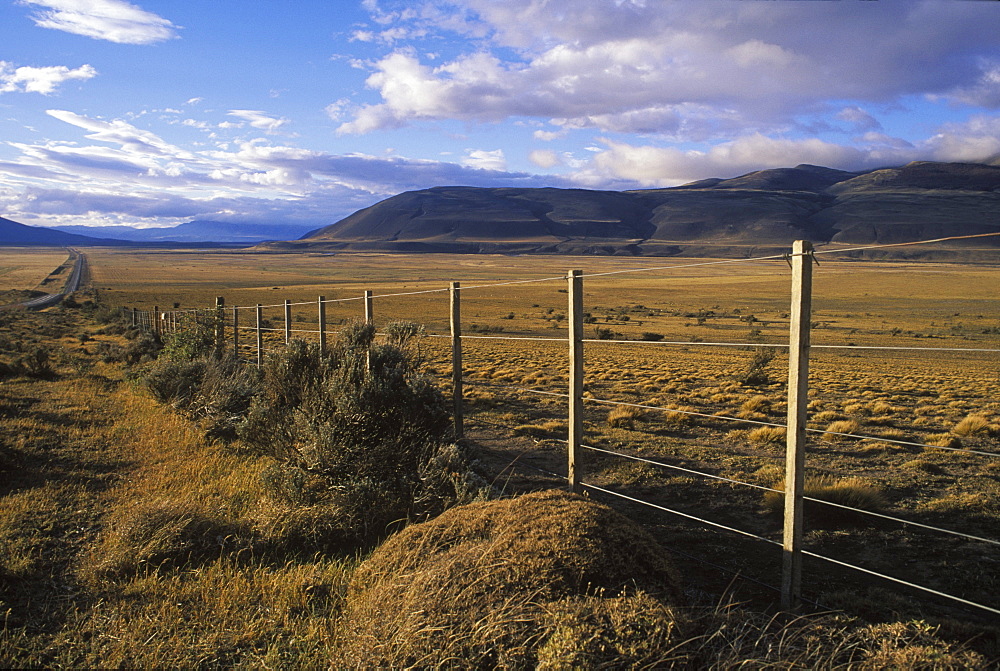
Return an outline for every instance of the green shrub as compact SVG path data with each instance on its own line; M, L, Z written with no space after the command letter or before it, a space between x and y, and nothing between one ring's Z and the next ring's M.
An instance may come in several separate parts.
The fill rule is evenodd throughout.
M428 492L428 466L439 451L450 424L446 401L434 383L416 370L419 357L412 343L420 328L401 324L387 329L388 343L374 343L375 327L362 323L347 328L325 354L316 345L294 340L285 350L270 355L263 366L259 393L253 398L245 421L239 426L239 435L246 441L290 467L324 480L323 501L332 502L340 512L341 523L357 543L378 538L394 523L421 514L415 505L416 498L441 498ZM428 508L426 500L419 508Z
M771 381L767 366L777 357L777 351L772 348L757 348L747 365L746 369L738 376L739 381L744 385L749 386L757 386L769 384Z

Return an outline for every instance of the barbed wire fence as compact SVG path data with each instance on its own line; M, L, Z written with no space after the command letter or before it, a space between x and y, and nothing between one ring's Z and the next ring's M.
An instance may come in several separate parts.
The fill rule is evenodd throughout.
M783 608L792 609L805 600L802 591L802 566L806 557L906 587L985 614L1000 615L996 607L806 549L803 542L805 527L804 506L807 502L993 547L1000 547L1000 539L965 532L807 496L804 492L808 435L817 433L860 441L875 441L909 447L957 452L989 460L1000 458L1000 453L961 447L944 446L851 432L808 427L809 373L812 350L836 351L1000 354L1000 348L900 347L860 345L812 345L812 274L819 255L937 243L953 240L1000 235L996 233L913 242L816 251L807 241L797 241L790 253L751 258L692 262L594 273L572 270L566 275L465 285L455 281L445 288L378 294L367 289L363 295L332 299L319 295L317 300L227 307L221 296L213 309L121 309L132 325L167 336L197 326L214 328L218 353L230 347L238 355L249 348L257 365L262 365L267 347L299 337L315 337L323 349L331 332L326 311L330 306L360 301L365 323L374 323L374 300L430 294L447 294L450 333L430 336L450 340L451 385L455 436L460 439L465 433L466 406L464 391L466 384L500 387L513 392L558 398L566 403L566 438L559 441L566 446L565 474L538 469L552 477L562 478L573 492L591 491L646 507L764 544L781 548L780 594ZM769 261L787 262L791 276L788 342L775 343L743 342L639 341L584 337L584 280L591 278ZM585 348L593 344L657 347L768 348L787 351L789 358L785 422L774 422L673 407L600 398L584 393ZM590 444L585 441L585 404L651 411L783 430L785 434L784 487L778 489ZM736 486L773 493L784 497L781 541L628 494L588 480L584 453L627 460ZM468 292L527 284L566 282L568 337L552 337L463 334L462 297ZM567 390L563 393L469 379L463 373L463 342L490 341L561 343L567 346ZM310 307L315 311L316 329L296 328L292 308ZM280 327L263 315L281 309Z

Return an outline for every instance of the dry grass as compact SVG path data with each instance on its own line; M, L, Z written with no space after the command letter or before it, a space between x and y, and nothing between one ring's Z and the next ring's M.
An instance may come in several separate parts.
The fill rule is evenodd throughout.
M101 504L86 504L88 487L63 485L15 492L3 500L13 513L0 527L10 549L4 567L39 586L46 571L65 574L86 599L94 594L83 572L50 563L59 551L86 566L111 558L113 535L128 528L127 509L152 512L155 500L226 530L243 575L223 567L232 557L219 546L168 560L133 562L102 579L110 595L128 592L142 608L130 609L121 598L104 622L141 621L150 625L137 631L165 653L165 664L291 665L300 639L306 666L330 649L331 622L293 625L285 637L272 633L276 648L264 657L262 638L247 644L233 633L213 639L151 596L170 598L175 576L186 575L191 592L200 588L197 576L217 573L252 584L257 571L283 572L260 557L262 547L275 558L281 543L321 526L325 511L293 508L259 495L252 457L236 467L222 459L217 473L200 478L193 463L165 457L183 444L164 443L162 417L142 431L159 437L133 462L126 448L118 465L105 467L102 488L123 473L158 492L147 501L111 486ZM453 278L477 282L554 276L551 258L353 255L139 254L125 250L96 251L89 257L97 285L117 304L202 306L225 294L228 305L359 296L365 288L379 293L442 288ZM821 429L836 421L854 420L859 434L920 443L927 434L981 451L1000 451L999 434L988 427L960 437L954 429L970 414L996 418L1000 410L995 354L880 353L879 357L816 349L811 363L810 426ZM816 276L814 343L997 348L1000 344L995 268L825 262ZM626 338L654 330L670 341L746 340L748 326L739 319L754 312L762 342L779 342L787 335L787 269L779 262L662 272L587 279L586 310ZM809 465L833 475L875 481L892 513L994 538L1000 515L996 459L846 438L830 443L811 442ZM737 382L752 355L749 351L639 344L587 343L587 396L732 417L758 394L774 401L746 412L756 420L781 413L785 364L781 356L770 365L772 384L750 390ZM470 437L512 442L505 466L527 449L533 462L557 471L565 460L555 441L512 438L509 428L488 433L474 418L525 429L530 438L565 438L565 400L472 385L499 375L510 384L566 392L565 343L465 341ZM781 475L779 439L757 443L748 437L755 428L674 412L647 412L637 432L608 426L606 409L587 403L587 443L760 484L770 484ZM854 522L854 528L813 534L810 541L835 557L861 556L869 568L994 605L1000 586L989 548L925 539L911 529ZM616 459L586 455L584 477L644 498L770 537L779 532L772 519L754 513L754 493L688 476L622 469ZM766 659L758 665L837 666L816 641L846 639L832 622L784 630L740 613L725 632L701 630L714 643L699 667ZM501 334L565 337L565 324L550 317L566 309L565 281L462 292L466 322L505 328ZM778 568L757 546L651 514L646 519L663 539L756 578L773 582ZM447 299L443 293L375 300L376 321L404 318L426 323L431 334L447 333ZM61 660L58 650L85 647L84 637L67 629L58 646L14 616L0 654L21 649L19 660ZM10 401L0 444L0 464L21 465L27 444L78 429L71 423L50 426L48 431L12 418L25 412ZM77 357L95 360L102 334L83 344L74 326L58 335L28 337L59 342L53 362L59 371L75 370ZM630 604L604 608L584 600L552 612L556 629L577 616L613 632L616 613L636 613ZM133 659L133 665L157 666L152 653L138 661L135 638L96 623L91 630L110 660ZM902 636L881 630L856 635L856 666L886 640L920 642L923 632L901 624ZM52 397L51 413L77 421L101 394L97 380L80 398ZM12 398L48 397L63 382L19 379L4 380ZM565 260L595 272L648 266L649 259ZM816 589L862 590L863 577L832 572L817 579ZM426 350L432 366L446 379L451 367L445 340L427 340ZM693 583L710 592L726 586L696 564L686 564ZM358 316L360 301L329 305L331 326ZM90 535L70 552L49 538L79 527ZM249 595L242 605L248 632L266 628ZM296 328L313 328L316 305L294 307ZM331 600L335 612L345 577L329 563ZM86 601L67 601L62 593L36 625L72 603L88 615ZM851 606L890 618L889 605L871 600ZM925 615L901 596L890 608L917 618ZM172 480L143 465L158 460L181 475ZM53 516L81 510L96 512L70 516L47 532L41 530ZM107 446L128 445L128 431L101 437ZM214 586L204 601L177 601L213 612ZM264 315L281 328L281 308L267 308ZM918 553L920 562L900 565L900 553ZM243 498L228 493L226 468ZM244 356L255 355L243 331ZM693 315L715 311L702 323ZM141 423L146 408L128 420ZM7 591L0 599L21 604ZM111 422L121 416L102 409ZM182 652L185 639L196 652Z
M803 497L869 511L881 511L885 506L885 497L881 490L874 484L859 477L837 478L825 475L808 475L803 483ZM813 523L823 525L837 524L847 521L856 521L857 517L844 510L807 501L806 512ZM784 478L780 478L773 486L778 492L765 492L763 499L764 508L771 514L779 514L784 508Z
M968 416L962 420L951 429L956 436L967 437L990 432L991 424L989 418L983 415L974 414Z
M667 659L679 618L675 609L681 593L678 577L649 535L607 507L562 492L548 491L507 500L469 505L448 511L434 521L410 527L385 543L354 574L346 607L347 639L340 664L379 667L437 667L454 659L476 668L523 668L542 663L553 668L576 664L591 668L613 662L626 665L658 663Z
M634 429L636 424L644 418L645 412L640 408L624 406L617 406L608 413L607 420L608 427Z

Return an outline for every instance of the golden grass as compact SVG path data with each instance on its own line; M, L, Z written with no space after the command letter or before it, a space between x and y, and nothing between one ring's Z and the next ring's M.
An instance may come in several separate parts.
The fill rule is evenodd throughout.
M966 437L988 432L991 424L989 418L983 415L977 414L967 416L952 428L952 433L958 436Z
M803 496L810 498L868 511L879 511L885 507L885 498L881 490L873 483L858 477L838 478L826 475L807 475L803 485ZM811 502L807 502L806 511L812 521L818 524L835 524L846 520L854 521L854 517L842 509ZM765 510L772 514L779 514L784 508L784 492L785 481L783 477L772 485L778 492L764 492L763 503Z
M48 292L48 288L42 284L49 276L67 260L68 256L65 248L8 248L0 247L0 304L4 304L3 296L8 292L22 292L32 290L43 290Z
M347 637L342 656L334 665L400 668L409 666L436 667L458 660L465 666L481 668L524 668L543 663L555 668L578 664L591 668L600 664L647 665L668 658L680 617L676 608L681 597L679 578L646 532L605 506L562 492L546 491L507 500L472 504L448 511L435 520L410 527L389 540L355 571L347 601Z

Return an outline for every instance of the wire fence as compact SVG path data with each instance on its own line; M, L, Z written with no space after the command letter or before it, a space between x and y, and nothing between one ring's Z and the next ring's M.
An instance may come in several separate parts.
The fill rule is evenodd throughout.
M744 259L684 263L592 273L572 270L569 275L461 286L457 281L444 288L347 297L227 307L221 296L213 309L159 310L123 309L133 325L169 335L199 325L214 328L218 353L230 349L261 365L268 347L273 348L303 335L319 339L321 348L347 319L328 319L327 310L332 306L362 301L364 322L374 322L374 300L432 294L448 296L449 333L431 333L432 337L451 340L451 382L457 438L462 436L468 403L463 392L466 384L565 401L565 420L566 472L563 476L539 467L543 473L566 480L573 492L590 491L660 511L716 530L782 548L781 591L783 606L792 608L802 601L802 561L806 557L913 589L982 613L1000 616L1000 608L823 554L805 548L805 502L966 541L993 547L1000 546L999 539L806 495L806 450L810 434L829 441L840 439L956 453L991 461L1000 457L1000 453L958 445L905 440L899 437L861 433L854 429L807 427L810 391L810 363L818 349L835 355L839 352L891 352L909 355L940 356L947 354L998 355L1000 348L812 344L812 275L817 253L808 243L799 241L791 253ZM584 338L584 323L588 323L583 288L585 279L637 273L669 273L684 269L777 261L789 264L791 308L788 319L788 339L782 342L732 341L633 340L610 337ZM785 421L710 412L674 405L633 402L599 397L585 389L584 346L739 350L787 351L789 360ZM784 433L784 481L772 487L685 466L585 442L584 405L616 407L729 424L778 430ZM634 462L703 479L776 495L783 499L784 523L780 540L630 494L607 483L591 481L584 453ZM470 292L529 284L565 282L567 337L462 332L473 324L462 316L462 298ZM568 356L559 378L569 387L563 392L475 379L464 373L463 344L502 342L530 343L533 348L558 343L568 346ZM940 242L957 237L931 241L867 246L837 251L857 251ZM310 317L303 316L301 308L312 308ZM300 308L296 322L292 308Z

